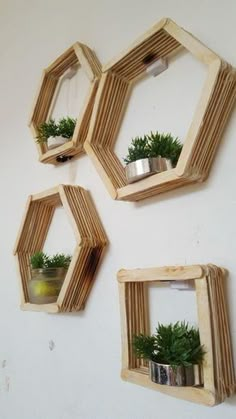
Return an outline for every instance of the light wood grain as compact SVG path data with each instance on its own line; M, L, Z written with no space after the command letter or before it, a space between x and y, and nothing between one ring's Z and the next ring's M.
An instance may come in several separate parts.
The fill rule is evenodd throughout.
M81 43L76 42L53 62L44 70L38 91L32 108L29 125L36 144L39 156L39 161L46 164L60 165L61 163L57 161L57 157L62 155L69 156L76 158L84 153L83 145L87 135L94 101L95 99L99 80L101 76L101 64L93 51L87 46ZM58 93L63 75L71 68L77 64L79 71L84 71L90 82L90 86L87 97L78 115L76 125L72 139L63 145L49 150L46 143L37 143L36 138L39 133L38 127L50 118L52 109L57 99Z
M138 39L127 49L103 67L103 72L91 118L90 128L84 146L86 152L89 156L109 193L113 199L129 201L137 201L196 182L203 182L208 176L217 148L222 136L224 128L230 115L236 99L236 72L231 66L191 34L183 29L170 19L166 18L159 22ZM180 49L184 48L205 65L207 74L192 122L186 136L181 154L176 168L162 173L155 174L132 184L128 184L125 174L125 168L116 155L114 150L119 130L133 86L141 80L150 64L161 58L165 59L179 53Z
M139 372L139 370L123 370L121 374L122 379L142 386L162 393L176 398L186 400L195 403L202 404L208 406L213 406L217 404L214 394L209 391L202 388L192 387L177 387L161 385L152 382L149 378L148 373Z
M89 192L82 188L77 186L65 185L58 185L58 186L31 196L29 198L19 233L14 251L16 256L18 270L20 281L20 289L22 308L26 310L53 312L63 312L78 311L84 308L96 276L96 273L101 262L107 242L107 237ZM55 210L57 206L62 206L71 225L75 234L76 243L76 247L62 287L56 303L44 305L30 304L27 285L30 278L30 257L37 251L42 251Z
M143 282L145 278L145 282L150 281L158 281L187 280L199 278L203 275L203 271L200 265L194 265L192 266L172 266L156 268L137 269L127 270L123 269L118 272L117 277L119 282L139 282L137 281Z
M53 303L49 304L40 304L24 303L26 304L21 304L21 309L24 311L29 311L44 312L54 314L59 312L59 308L57 304Z
M121 269L116 276L119 283L122 348L122 364L121 375L123 379L164 393L175 397L211 406L222 402L228 397L234 394L236 386L229 326L224 289L223 285L226 275L225 269L210 264L208 265L178 266L127 270ZM149 379L147 364L136 357L132 348L133 336L141 333L150 335L149 320L149 311L146 287L151 281L157 284L162 284L173 280L177 281L188 280L194 280L195 284L198 316L198 323L201 343L204 347L205 354L202 366L204 385L197 387L175 387L155 384ZM179 321L184 319L175 319Z

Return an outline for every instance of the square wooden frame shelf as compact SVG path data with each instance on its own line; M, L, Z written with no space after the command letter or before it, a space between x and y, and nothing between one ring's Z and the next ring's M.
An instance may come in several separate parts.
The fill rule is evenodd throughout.
M60 185L49 190L33 195L29 197L16 243L14 253L16 256L20 279L21 305L22 310L45 311L51 313L77 311L83 309L86 302L95 279L95 275L98 267L102 259L107 240L106 235L90 195L88 191L78 186L64 185ZM76 243L76 247L58 298L55 303L47 304L34 304L30 303L27 289L27 283L30 277L30 256L36 252L42 250L56 208L62 205L74 232Z
M214 265L181 266L126 270L119 270L118 275L120 300L121 318L122 354L122 370L121 374L123 379L161 392L182 399L211 406L222 402L228 396L232 395L235 390L235 379L226 304L224 294L224 282L226 271ZM132 349L133 336L139 334L150 334L149 325L149 311L147 293L148 283L163 283L163 281L194 281L196 293L198 316L198 323L201 342L204 346L206 351L203 364L204 387L174 387L155 384L149 379L147 365L135 356Z
M193 36L168 18L160 21L136 41L126 50L104 67L96 98L87 139L85 143L85 149L92 160L113 199L132 201L137 201L194 182L201 182L207 178L215 152L236 97L236 71L227 63ZM124 168L114 151L114 146L132 87L145 73L149 65L160 59L167 59L171 55L178 52L183 47L198 60L207 66L207 75L193 119L184 142L184 146L177 165L174 169L154 175L129 185L126 180Z
M80 66L85 73L90 82L90 86L86 100L78 118L73 136L71 140L60 146L49 151L45 143L36 143L39 155L39 160L43 163L60 164L56 159L61 156L68 156L77 157L84 152L83 145L87 135L91 116L99 80L101 76L101 64L93 51L87 46L81 43L76 42L50 65L43 71L41 82L38 90L29 123L34 139L38 136L38 126L42 123L47 121L58 89L60 85L60 80L63 75L74 66Z

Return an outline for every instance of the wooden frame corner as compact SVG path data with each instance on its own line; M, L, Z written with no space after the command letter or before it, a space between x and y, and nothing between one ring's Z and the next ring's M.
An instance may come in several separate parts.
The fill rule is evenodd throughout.
M17 261L20 282L21 308L24 310L45 311L50 313L76 311L83 309L94 281L96 272L102 258L107 241L106 235L90 195L88 191L78 186L64 185L60 185L56 187L31 196L27 201L26 210L22 222L14 250ZM64 281L56 303L39 305L30 303L27 288L27 283L30 278L29 263L30 265L30 256L36 252L42 250L44 245L51 222L56 208L62 206L74 232L76 241L76 246Z
M78 117L74 133L72 139L59 147L49 150L44 143L36 144L38 151L40 162L44 163L59 164L56 157L63 156L77 157L84 153L83 145L87 135L94 102L96 95L99 80L101 76L101 64L93 51L87 46L81 43L76 42L50 65L43 71L42 77L33 107L29 123L34 139L38 136L38 127L41 123L46 122L49 117L56 93L60 86L60 79L72 66L79 65L85 73L90 83L90 85L85 103Z
M119 271L117 276L119 287L121 322L122 354L122 362L121 377L126 380L178 398L210 406L223 402L225 398L231 396L235 391L236 386L230 337L223 283L225 278L225 270L214 265L199 265L123 270ZM206 351L203 364L203 373L204 385L197 387L177 387L155 384L149 378L147 365L135 356L132 347L133 336L141 333L150 334L149 321L149 312L147 292L148 283L158 283L174 281L194 281L196 294L198 315L198 323L201 342L204 346Z
M219 142L224 128L236 98L236 72L232 67L197 39L170 19L163 19L135 41L129 48L103 67L103 74L96 98L88 134L85 144L85 150L90 157L113 199L132 201L136 201L195 182L201 182L207 178ZM176 168L169 171L157 174L132 184L127 184L124 167L114 152L114 145L117 139L118 132L133 86L145 72L149 64L145 64L145 58L152 57L152 63L161 58L167 58L174 53L178 54L180 48L184 48L207 67L207 77L202 89L202 93L191 124L185 139L183 149Z

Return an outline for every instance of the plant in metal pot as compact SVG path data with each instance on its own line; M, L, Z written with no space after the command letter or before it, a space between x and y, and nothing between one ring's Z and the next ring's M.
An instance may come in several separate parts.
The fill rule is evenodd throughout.
M202 384L201 373L201 365L205 353L203 345L200 342L199 330L185 322L175 322L177 323L167 325L157 324L156 333L150 336L141 334L133 337L133 348L137 357L149 360L149 367L150 377L155 383L176 386L190 386Z
M37 143L47 143L48 148L51 149L63 144L71 139L73 135L76 123L76 119L72 118L68 116L69 117L64 117L58 120L58 124L54 119L50 118L48 122L44 122L38 126L38 130Z
M149 136L149 146L150 150L149 157L155 157L159 156L170 161L173 168L174 167L175 167L178 161L183 146L180 142L177 136L175 139L170 133L164 134L157 133L151 133Z
M152 174L168 170L176 166L182 149L182 145L177 137L175 139L170 133L166 134L157 132L152 132L148 135L144 135L144 137L137 137L132 140L131 145L128 149L128 154L124 160L126 167L126 175L128 183L132 183L136 181L151 175Z
M144 135L144 137L137 137L133 139L132 140L131 145L128 149L128 154L124 160L125 163L128 164L135 161L142 159L148 158L150 153L148 137L147 135Z
M69 265L71 261L71 256L60 253L50 256L45 253L40 251L32 255L30 259L31 274L30 279L28 282L28 287L29 301L33 303L40 304L51 303L56 301L60 291L68 269Z

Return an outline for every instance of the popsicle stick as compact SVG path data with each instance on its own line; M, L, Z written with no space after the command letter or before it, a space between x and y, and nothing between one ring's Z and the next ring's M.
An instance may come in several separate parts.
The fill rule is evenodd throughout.
M31 196L29 198L16 243L14 251L17 258L17 263L20 280L20 288L21 300L23 309L52 312L59 311L65 312L82 310L85 305L96 277L96 273L104 255L104 249L108 241L103 227L90 195L87 191L80 187L69 185L58 185L58 186ZM55 209L55 208L62 205L75 234L76 247L56 304L52 303L52 308L48 305L39 305L38 310L35 305L29 304L29 299L27 287L30 276L29 268L30 256L36 252L42 250L45 242Z
M135 41L129 48L103 67L103 72L94 106L87 138L84 144L85 151L89 155L108 191L113 199L132 201L137 201L196 182L201 182L207 178L212 163L225 126L232 110L236 95L236 73L231 66L192 35L169 19L164 19ZM114 151L121 122L127 107L127 101L130 96L132 86L143 78L149 65L162 58L167 58L179 53L181 47L185 49L206 66L207 75L193 119L184 142L183 149L175 169L153 175L132 184L128 184L123 166Z

